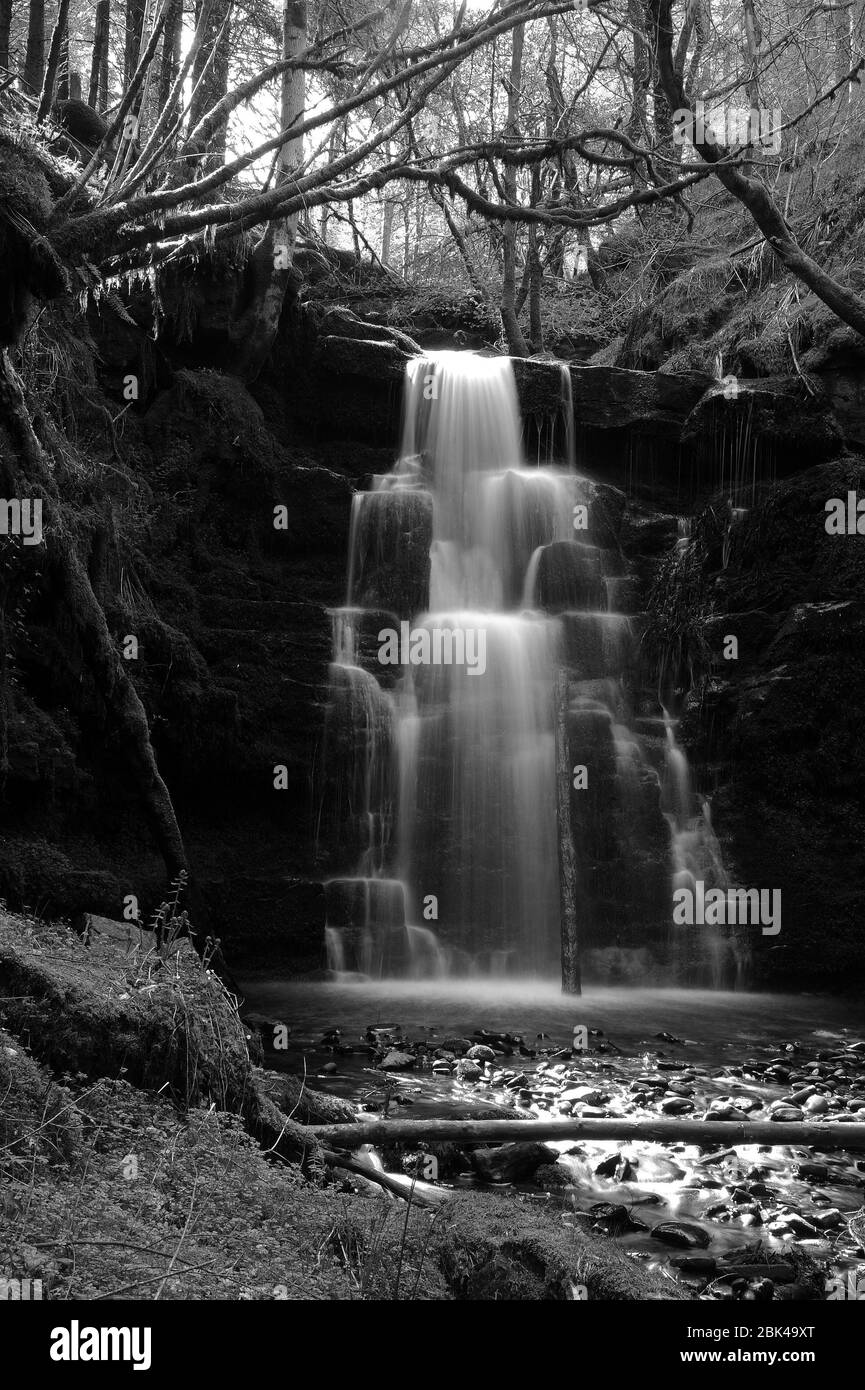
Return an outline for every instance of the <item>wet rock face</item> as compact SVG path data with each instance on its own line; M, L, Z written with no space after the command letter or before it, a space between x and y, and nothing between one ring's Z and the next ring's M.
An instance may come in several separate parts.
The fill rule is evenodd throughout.
M713 455L729 450L734 461L738 453L744 482L752 469L761 477L771 471L782 475L810 467L834 456L843 443L842 431L833 413L830 399L818 382L807 388L798 378L735 379L735 392L721 384L712 385L690 412L682 429L681 442L695 447L697 467L711 465ZM747 441L747 448L736 442Z
M707 777L718 786L712 801L713 822L737 881L782 890L781 933L769 943L755 943L758 978L813 985L861 978L861 884L865 875L865 815L858 790L865 780L865 751L857 717L865 701L865 574L861 561L861 536L826 534L826 501L855 489L865 496L865 463L852 459L826 464L785 481L759 501L736 531L726 570L718 558L706 560L716 612L705 626L714 662L701 696L686 706L680 735ZM723 660L721 642L728 633L739 637L738 660Z
M353 483L345 471L277 438L262 410L242 386L218 373L181 370L144 415L127 417L122 448L135 450L135 488L121 493L123 558L109 529L94 523L90 568L118 643L130 631L138 637L139 655L128 667L149 715L158 762L175 801L199 897L193 907L198 930L219 935L233 959L291 957L300 969L320 969L324 963L323 891L315 883L310 778L321 733L321 699L331 652L330 609L342 599ZM26 631L19 710L10 720L10 767L0 825L7 847L0 863L0 893L12 903L40 903L49 915L88 910L119 917L125 894L135 890L146 915L163 894L165 875L97 702L82 697L81 662L71 643L63 650L46 619L51 590L40 580L18 615ZM134 493L135 523L129 526L128 500ZM274 786L275 768L282 768L280 790ZM114 486L124 488L113 462ZM45 835L56 848L46 854ZM21 841L11 852L8 836Z
M351 583L350 602L361 607L387 610L406 620L427 609L429 600L430 554L433 522L433 499L429 492L395 490L360 494L355 499L355 520L352 530Z

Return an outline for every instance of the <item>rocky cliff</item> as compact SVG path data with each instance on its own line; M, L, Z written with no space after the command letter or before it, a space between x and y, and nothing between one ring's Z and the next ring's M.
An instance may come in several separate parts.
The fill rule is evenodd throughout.
M44 314L37 350L23 364L38 433L68 459L78 540L114 642L146 710L159 766L175 804L189 856L199 929L220 937L234 962L271 962L303 973L323 968L324 898L316 846L317 780L331 630L329 608L342 602L351 495L392 462L398 434L402 372L414 344L409 333L361 321L347 309L290 297L273 361L251 391L218 370L238 278L232 264L219 261L162 287L158 318L150 291L91 307L86 322L61 301ZM571 367L579 464L623 498L616 539L632 573L624 612L659 614L638 680L648 692L662 664L671 700L684 706L682 734L715 807L715 825L736 881L782 887L790 903L781 939L759 955L760 978L846 980L855 962L863 813L855 714L863 682L860 538L826 535L824 503L860 486L865 442L861 354L843 333L818 349L806 376L734 378L735 390L700 371L643 371L605 365ZM36 550L4 561L5 670L0 895L53 917L89 909L117 918L131 893L147 912L164 890L164 867L110 717L54 598L52 574ZM559 368L544 361L517 364L528 447L543 434L562 393ZM708 516L687 574L670 562L680 513ZM682 583L697 585L685 636L677 628ZM722 659L726 634L739 635L738 660Z

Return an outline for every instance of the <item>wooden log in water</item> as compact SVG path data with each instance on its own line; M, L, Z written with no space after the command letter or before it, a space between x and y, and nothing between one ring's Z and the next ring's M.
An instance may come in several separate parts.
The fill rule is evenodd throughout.
M496 1120L390 1120L308 1127L310 1136L331 1147L353 1150L363 1144L403 1143L421 1145L446 1141L459 1145L479 1143L548 1140L583 1140L588 1141L639 1140L664 1143L681 1141L726 1146L757 1144L811 1146L822 1150L841 1149L865 1151L865 1123L808 1123L763 1121L741 1122L669 1118L635 1118L581 1119L570 1117L519 1122Z

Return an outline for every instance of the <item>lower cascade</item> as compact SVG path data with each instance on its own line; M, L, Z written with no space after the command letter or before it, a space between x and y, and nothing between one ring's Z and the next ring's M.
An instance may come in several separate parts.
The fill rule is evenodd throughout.
M562 457L527 465L512 360L450 350L411 360L407 367L401 452L393 469L352 500L346 604L332 611L333 649L325 723L319 841L336 872L325 881L328 967L343 977L555 976L562 969L565 989L578 989L580 967L595 978L644 980L652 974L716 985L734 982L740 950L730 933L673 928L673 888L698 882L728 888L707 802L697 797L671 714L638 700L639 615L625 612L633 587L619 542L624 496L575 470L569 370L561 367Z

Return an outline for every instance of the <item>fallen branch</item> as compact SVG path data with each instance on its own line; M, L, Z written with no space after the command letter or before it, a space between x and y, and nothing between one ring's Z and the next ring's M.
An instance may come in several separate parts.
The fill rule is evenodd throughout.
M506 1142L551 1139L597 1141L630 1139L657 1142L687 1141L695 1143L801 1145L825 1149L865 1150L865 1123L810 1123L757 1121L748 1123L686 1119L609 1118L604 1120L564 1118L516 1122L496 1120L401 1120L308 1127L309 1137L323 1144L353 1150L364 1144L452 1142L458 1144L494 1141Z
M323 1150L323 1158L327 1164L356 1174L380 1186L392 1194L423 1207L432 1208L438 1207L446 1197L445 1192L437 1191L435 1197L418 1189L417 1185L387 1174L373 1167L329 1150ZM336 1131L341 1129L352 1130L359 1126L327 1126L318 1128Z

